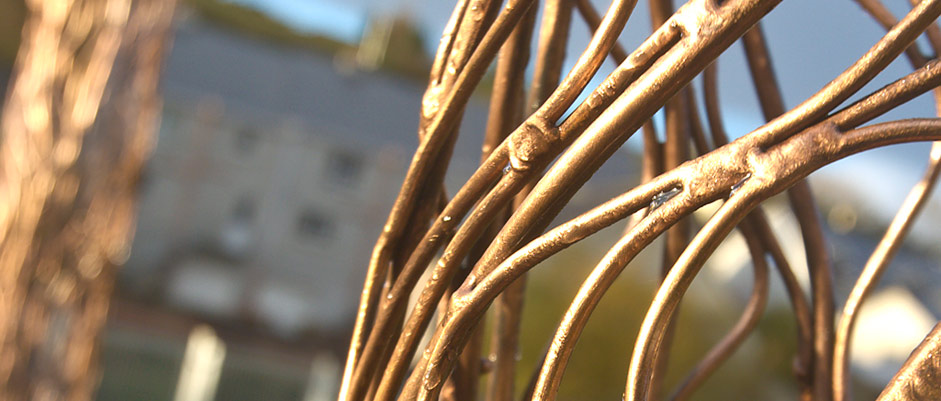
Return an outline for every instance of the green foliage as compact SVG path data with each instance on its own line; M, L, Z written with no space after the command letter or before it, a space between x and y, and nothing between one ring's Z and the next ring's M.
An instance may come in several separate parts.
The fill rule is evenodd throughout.
M168 345L159 341L151 341L149 347L141 346L134 342L115 340L115 335L109 334L103 343L101 357L101 365L105 373L99 386L95 400L101 401L148 400L171 400L179 374L180 364L183 354L183 344Z
M258 37L278 43L307 48L312 50L332 52L350 48L350 45L322 36L300 33L256 10L219 0L184 0L184 4L189 6L202 17L209 21ZM0 63L11 64L14 59L20 40L21 30L26 12L24 0L0 0L0 36Z
M183 5L188 7L205 20L252 37L259 38L277 45L283 45L332 54L339 53L355 53L357 45L342 42L326 36L300 32L289 27L258 10L220 0L183 0ZM430 56L426 53L421 33L410 19L403 17L393 18L384 58L378 67L413 80L422 81L427 79L430 66ZM21 30L27 9L23 0L0 0L0 49L0 65L12 65L20 40Z
M185 0L185 4L189 6L201 16L207 20L245 33L277 43L300 47L319 51L334 52L349 48L349 45L324 36L301 33L277 21L260 11L239 5L218 0Z
M598 305L580 338L565 373L559 394L558 400L621 399L632 349L641 323L659 283L658 272L660 261L659 248L655 243L636 258L621 274ZM692 395L694 400L754 399L770 400L795 399L797 387L792 371L796 342L796 330L791 311L785 307L776 307L766 310L756 329L745 343ZM599 239L591 238L555 256L533 270L528 282L521 341L522 350L516 385L518 393L527 385L532 372L552 337L556 326L581 284L599 259L604 247L609 246L617 233L612 232ZM717 289L717 284L702 276L696 280L681 305L671 350L669 367L663 387L664 396L668 396L700 360L727 332L739 318L747 300L731 291Z
M275 44L297 47L330 54L343 53L351 54L357 51L358 44L345 43L325 36L299 32L263 13L254 9L220 0L185 0L185 3L206 20L249 35L269 41ZM426 52L421 33L410 19L400 16L391 19L391 27L386 45L385 56L377 67L411 79L422 81L427 79L430 66L430 58ZM374 28L379 19L371 23L370 30Z
M424 42L419 31L411 20L403 17L397 17L393 19L385 59L382 64L381 68L418 80L426 80L429 74L431 61L424 49Z

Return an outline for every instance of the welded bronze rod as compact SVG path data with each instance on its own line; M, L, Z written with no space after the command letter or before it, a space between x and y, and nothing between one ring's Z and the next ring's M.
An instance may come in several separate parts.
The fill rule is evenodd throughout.
M917 348L913 352L877 399L877 401L891 401L930 400L941 399L941 323L938 323Z
M768 294L768 268L766 260L766 255L758 235L747 221L739 226L752 258L754 281L752 293L741 317L727 334L703 359L684 380L670 398L674 401L679 401L689 399L695 389L701 385L708 377L714 371L719 367L721 363L728 359L731 355L753 330L757 325L767 302Z
M787 191L789 203L799 225L806 255L807 264L810 271L811 297L813 309L813 355L811 367L813 378L811 389L804 387L802 391L813 390L814 399L823 401L832 399L831 386L832 347L834 340L834 330L833 326L834 306L832 283L832 269L827 252L825 239L809 185L804 181L800 181ZM783 114L786 110L781 93L776 81L770 56L766 46L760 22L742 38L753 81L765 119L769 121Z
M419 145L370 262L341 387L340 400L472 400L484 369L491 374L484 396L489 400L513 400L525 274L547 258L613 224L633 216L627 230L588 275L563 316L530 388L522 389L526 400L554 400L571 354L597 303L634 257L661 236L665 237L664 280L647 311L632 353L624 394L627 400L659 399L676 308L707 258L734 227L741 227L754 260L755 284L743 316L673 394L675 399L685 399L741 344L761 316L768 289L766 256L770 255L784 283L797 323L796 379L802 400L845 400L846 358L854 311L844 313L834 341L832 279L821 224L804 177L827 164L865 150L895 143L941 139L941 119L912 119L862 126L884 113L941 84L941 66L919 52L913 40L924 32L936 53L941 49L941 30L934 22L941 12L941 0L914 1L913 9L898 22L875 0L858 0L888 32L854 64L792 110L784 106L759 23L778 1L742 0L691 0L674 12L669 0L650 1L654 32L629 55L617 41L637 1L615 0L601 16L588 1L546 0L536 47L528 49L537 7L533 0L458 0L433 62L419 120ZM715 58L741 37L760 104L768 123L730 143L722 126L714 67ZM634 132L644 127L644 175L639 185L552 229L550 223L586 181ZM473 92L494 60L498 60L481 165L449 201L442 184L459 134L458 125ZM863 273L846 307L856 309L894 252L937 178L941 156L935 145L929 170L901 209ZM760 206L761 201L786 190L801 230L810 270L812 302L807 300ZM903 52L919 69L839 110L835 108L853 95ZM573 10L577 9L594 34L570 71L563 71ZM722 198L727 200L690 241L682 222L700 207ZM492 360L481 362L484 315L495 304ZM609 55L619 65L578 104L574 104ZM708 132L699 119L697 99L689 83L702 72ZM664 145L659 142L651 118L659 110L665 110ZM531 52L535 71L525 99L525 66ZM691 143L700 156L687 162ZM431 341L422 349L419 340L428 332Z
M804 293L772 230L765 214L760 206L746 218L754 226L763 246L767 249L784 284L794 313L797 330L797 342L798 354L795 363L795 370L802 393L809 395L812 387L812 383L808 375L811 370L812 358L812 319L810 309L805 298ZM716 146L725 146L729 141L721 118L716 81L717 67L715 62L703 72L703 86L706 111L713 140Z
M522 23L516 28L502 49L497 63L494 87L488 121L487 141L484 145L485 154L490 145L498 146L513 129L522 122L526 106L524 88L526 67L529 61L530 45L535 22L536 8L532 7ZM500 296L493 311L493 327L491 335L490 353L494 358L487 361L493 364L486 390L485 399L489 401L509 401L513 399L516 364L516 355L518 351L520 323L522 319L522 300L525 287L522 279L516 288L509 289ZM481 251L467 261L468 265L475 264L490 242L496 235L505 218L496 220L488 231L485 241L478 242ZM480 372L467 372L478 376Z
M361 353L385 347L379 346L367 347L365 329L374 317L382 281L395 251L418 202L419 193L423 188L437 194L436 185L440 186L440 180L429 182L428 178L432 165L446 143L453 143L454 132L457 119L473 88L483 75L486 65L495 54L499 46L531 2L524 2L514 7L509 6L495 24L501 29L490 30L481 40L482 44L466 59L469 67L458 72L455 57L463 58L461 52L448 51L444 69L445 77L455 74L459 74L452 84L453 88L442 88L438 83L443 79L435 79L430 89L437 89L448 95L437 99L424 99L422 115L429 122L421 121L419 128L420 146L414 157L401 190L373 252L361 302L340 394L340 399L359 400L366 388L368 372L376 367L376 358L360 364ZM460 11L455 13L461 21L487 20L483 15L479 19L471 15L462 19L463 14L486 14L487 8L468 6L469 12ZM479 36L482 25L474 24L458 29L457 36L466 38ZM377 355L378 350L369 355Z

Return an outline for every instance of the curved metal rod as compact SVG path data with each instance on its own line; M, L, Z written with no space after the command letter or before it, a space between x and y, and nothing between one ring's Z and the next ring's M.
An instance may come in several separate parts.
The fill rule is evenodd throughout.
M592 272L580 288L564 316L557 329L546 359L543 363L533 396L533 400L550 400L555 399L566 365L576 343L592 312L604 293L626 266L644 247L648 245L670 226L693 210L708 202L681 194L654 209L615 244L612 250L628 249L622 252L609 252ZM688 213L677 213L667 204L679 204Z
M576 0L575 4L580 14L585 22L593 33L599 29L602 18L589 0ZM616 65L620 65L628 56L627 50L618 42L616 40L610 52L610 56L612 60Z
M688 104L687 113L687 119L689 122L691 137L697 156L704 155L714 148L708 141L700 114L698 103L696 97L696 92L692 85L685 91L686 103ZM719 62L717 59L711 66ZM704 70L702 75L706 74Z
M447 288L462 259L469 253L474 244L473 240L481 235L491 222L507 205L505 201L509 199L522 188L525 182L520 180L501 180L497 187L485 196L469 217L468 222L460 227L446 248L438 262L432 268L432 274L422 291L392 350L392 362L386 369L377 394L377 400L393 399L407 368L407 362L415 352L422 334L430 321L436 305ZM382 338L376 333L377 342ZM512 170L507 174L517 174ZM403 298L408 298L405 292Z
M515 132L493 153L498 156L508 157L514 169L529 170L524 175L524 179L512 182L522 184L525 179L532 176L531 172L542 168L531 167L527 164L548 163L555 155L553 148L557 147L556 143L560 140L564 143L570 142L579 131L569 130L560 138L556 135L550 135L551 128L547 128L541 119L536 116L532 117ZM579 64L570 76L577 73L586 74L589 69L596 69L601 60L596 63L592 60L598 57L592 56L600 51L594 44L588 49L581 59L589 60ZM620 22L621 27L630 14L622 11L618 17L610 12L604 21L614 21L603 26L610 31L603 31L599 34L608 34L618 23L619 18L625 20ZM560 89L553 93L552 98L556 98L558 102L565 102L565 91ZM584 113L584 124L590 123L594 117L600 114L600 110L596 112ZM602 93L593 95L592 99L604 99L612 97L617 94L602 91ZM625 1L613 3L611 9L623 9ZM430 248L420 255L427 256L434 251ZM428 234L434 239L432 232L436 231L434 225ZM442 218L456 218L449 214L444 214ZM410 276L417 280L418 273ZM605 54L610 49L603 49ZM540 128L532 129L537 124ZM537 147L533 143L541 143Z
M533 67L533 73L524 111L526 116L530 116L537 111L552 94L558 91L568 42L571 23L572 6L570 1L562 0L547 0L543 7L541 25L537 40L536 58ZM539 117L533 115L534 120Z
M878 397L876 401L915 400L934 400L941 399L941 389L936 378L941 377L941 364L938 359L941 349L941 322L939 322L915 349L896 374Z
M812 306L813 337L811 343L798 345L802 351L809 347L812 352L811 365L808 373L804 370L805 366L800 367L801 396L807 398L811 393L816 401L826 401L831 399L832 346L834 341L833 316L835 310L832 283L832 268L826 246L826 241L809 185L805 181L800 181L786 192L793 213L800 229L809 271ZM759 23L742 38L749 67L764 117L769 121L785 113L783 99L774 74L769 53ZM803 376L805 372L813 375Z
M812 343L812 315L803 291L774 234L761 207L760 205L747 219L755 226L763 245L773 258L775 267L782 279L792 308L794 313L797 330L797 342L798 354L795 368L799 383L804 388L809 389L812 384L809 376L811 368L813 354ZM706 68L703 75L703 84L706 113L713 140L717 147L728 143L728 137L722 122L719 105L716 78L717 62Z
M501 50L496 69L494 87L488 119L488 138L498 139L497 144L503 141L506 135L522 122L525 107L524 87L526 66L528 62L536 15L536 9L532 8L522 24L516 28L508 41ZM524 289L524 281L514 288L508 289L498 301L493 316L494 322L491 337L491 355L495 356L485 392L487 401L512 401L515 378L516 356L519 345L519 332L521 320ZM480 252L474 251L475 257L468 258L468 264L476 263L486 246L496 235L499 229L498 224L492 224L483 240L475 246ZM472 387L466 395L465 399L475 399ZM466 375L479 377L479 373L471 370ZM484 153L489 151L488 144L484 144ZM502 223L505 218L498 218L495 223ZM479 355L470 355L469 358L480 359Z
M738 226L752 256L753 266L753 279L754 283L752 293L740 318L734 326L716 346L712 348L699 364L695 367L674 392L670 399L674 401L687 400L699 386L734 352L754 329L757 325L767 303L768 295L768 267L765 253L757 232L747 220Z
M754 276L754 283L752 295L739 321L706 355L674 392L670 398L674 400L682 400L687 398L719 367L740 345L757 324L767 302L768 290L767 264L763 243L768 242L769 238L754 228L754 220L762 217L760 206L749 214L738 228L743 235L753 260ZM686 92L690 127L697 150L700 155L708 153L710 148L707 142L700 122L694 94L691 89ZM717 125L721 132L714 136L721 142L727 142L720 120ZM661 356L660 362L664 360L666 356ZM652 400L660 397L652 396Z
M605 57L609 54L617 39L635 8L637 0L613 0L604 17L601 21L586 49L579 58L570 72L566 76L549 98L540 107L532 116L554 124L572 104L598 70Z
M420 376L426 379L445 376L436 369L442 369L438 360L444 358L447 362L466 342L469 329L476 325L494 298L530 268L546 258L651 203L657 195L670 190L671 181L666 179L653 184L638 187L541 236L515 253L490 274L482 278L472 273L461 287L454 293L448 312L449 317L438 329L430 347L431 353L425 359L428 372ZM420 364L415 371L423 372L425 367ZM442 376L432 376L433 372Z
M761 186L754 184L748 185L759 180L753 178L745 179L742 185L694 237L689 246L668 274L656 295L641 327L631 360L628 380L625 392L625 401L648 400L649 385L660 343L664 335L671 316L696 273L711 253L745 214L755 202L756 195L760 193Z
M768 147L819 121L830 111L858 91L902 52L941 14L941 0L925 0L917 6L850 67L816 93L791 110L755 130L754 134L760 138L760 142L763 147Z
M941 134L941 119L911 119L879 124L842 133L832 122L825 122L817 125L767 151L745 152L742 163L747 163L752 174L740 184L735 192L695 237L669 274L654 299L641 327L632 357L625 395L628 401L646 400L651 369L665 328L683 295L707 257L738 222L761 201L785 189L818 168L841 158L872 148L905 141L936 140ZM747 141L735 141L731 146Z
M941 172L941 143L936 142L932 146L928 166L921 181L911 190L859 276L847 299L837 325L834 353L833 388L835 401L846 401L852 399L850 392L850 357L852 336L858 311L868 295L876 285L882 273L894 256L915 220L927 202ZM860 5L885 27L894 25L894 18L879 1L857 0ZM910 62L915 67L921 67L927 63L913 44L906 52ZM935 35L927 35L930 42L935 49L941 48L941 38L937 37L937 24L931 24L928 32L934 31ZM938 115L941 116L941 89L935 88L934 93Z
M359 400L365 393L368 380L355 374L355 368L359 363L358 354L366 347L363 343L367 326L374 317L382 281L388 268L392 255L406 228L407 221L414 210L425 179L429 174L433 164L449 137L454 135L453 129L474 87L482 78L488 64L496 54L499 46L509 34L533 0L511 0L506 9L495 21L493 28L489 29L459 75L442 105L434 107L436 116L429 125L420 127L420 145L413 158L398 196L395 201L386 224L375 246L369 265L347 363L347 368L354 373L344 373L340 396L340 400ZM423 115L427 111L423 104Z
M909 193L889 227L870 257L850 293L838 322L834 352L834 392L836 401L850 400L850 373L849 359L852 336L857 314L865 299L876 285L880 277L897 251L916 218L927 202L941 172L941 143L935 142L931 148L930 163L923 177Z
M907 93L907 92L895 90L891 86L873 94L862 101L858 102L860 106L854 108L850 108L840 114L840 116L844 115L853 115L859 113L869 116L870 109L876 108L877 109L883 105L879 101L887 102L898 101L895 97L888 95L892 94ZM422 360L424 361L418 367L411 377L419 378L420 372L424 372L427 361L431 356L427 354ZM901 80L899 85L906 86L913 86L912 83L918 83L911 80ZM475 284L474 277L472 272L472 276L468 278L468 282L465 285L469 284L472 288ZM714 172L709 176L714 177L719 177L723 176L724 172ZM447 347L438 345L434 345L431 347L440 348L442 351ZM439 336L444 329L439 329L435 337ZM442 369L442 365L436 365L435 368ZM453 338L444 342L448 343L455 340ZM728 183L730 188L735 182ZM866 99L878 99L872 102ZM717 156L711 154L712 158ZM687 174L686 170L681 172ZM433 340L433 344L437 341L438 340ZM461 343L458 339L456 343ZM753 138L751 134L748 137ZM668 173L668 175L676 176ZM743 172L740 176L745 174ZM457 297L457 292L455 296ZM440 352L436 350L435 352Z
M877 21L885 30L889 30L898 23L894 15L878 0L854 0L865 11ZM912 64L917 67L924 64L927 60L925 56L920 52L916 44L912 44L905 49L906 55Z
M783 250L773 231L763 210L759 206L745 219L755 225L760 239L770 255L779 274L785 286L794 314L797 336L797 354L794 362L793 371L802 393L810 394L812 387L812 370L813 350L812 346L813 330L812 314L803 290L798 281L784 254Z

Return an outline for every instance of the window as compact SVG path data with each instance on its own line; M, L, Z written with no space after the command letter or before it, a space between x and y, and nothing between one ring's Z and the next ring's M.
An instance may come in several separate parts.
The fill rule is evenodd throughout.
M246 256L252 250L255 237L253 234L253 222L256 212L256 205L254 201L250 196L245 195L239 198L232 209L230 217L221 227L219 238L220 251L227 257L233 260L238 260Z
M247 128L243 128L236 131L235 144L238 151L241 156L247 156L251 154L257 146L259 139L259 135L255 130Z
M330 181L334 183L346 186L353 186L360 177L363 169L363 161L361 157L353 152L345 151L335 151L330 154L327 164L327 176Z
M299 236L311 239L330 239L334 237L336 228L334 222L330 220L327 216L313 209L307 209L300 214L297 223L297 231Z
M250 196L244 195L238 199L232 211L232 220L237 222L244 223L250 222L254 217L256 209L255 201Z

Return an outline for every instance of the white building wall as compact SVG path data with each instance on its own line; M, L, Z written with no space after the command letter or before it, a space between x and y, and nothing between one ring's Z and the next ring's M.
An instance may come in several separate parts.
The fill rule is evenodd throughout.
M353 315L369 253L405 171L404 151L389 148L377 150L331 139L338 137L335 133L325 133L291 120L269 121L229 110L216 98L190 108L177 105L168 106L158 145L148 169L134 249L125 274L127 281L141 290L155 292L175 306L228 319L236 310L266 324L288 336L306 329L340 329ZM225 282L225 291L215 289Z

